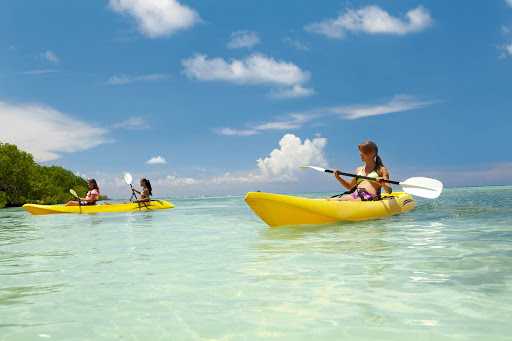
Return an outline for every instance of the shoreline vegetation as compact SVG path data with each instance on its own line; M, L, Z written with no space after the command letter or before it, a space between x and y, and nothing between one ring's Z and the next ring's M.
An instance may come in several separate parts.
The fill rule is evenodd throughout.
M50 167L38 165L34 160L31 154L18 149L16 145L0 142L0 208L7 207L20 207L24 204L28 203L39 204L63 204L74 198L70 193L68 189L73 189L81 196L85 196L88 190L87 181L84 179L61 167L55 166ZM105 200L109 197L104 196L100 196L100 200Z

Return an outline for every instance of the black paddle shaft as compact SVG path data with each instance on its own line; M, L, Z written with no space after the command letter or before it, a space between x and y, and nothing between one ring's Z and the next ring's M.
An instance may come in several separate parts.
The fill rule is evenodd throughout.
M375 178L372 178L364 176L347 173L342 172L338 171L337 173L341 175L346 176L354 177L368 180L372 180L375 181ZM393 184L398 185L400 185L400 183L396 181L386 180L383 179L382 181ZM325 169L325 172L330 173L334 173L334 171L332 170Z

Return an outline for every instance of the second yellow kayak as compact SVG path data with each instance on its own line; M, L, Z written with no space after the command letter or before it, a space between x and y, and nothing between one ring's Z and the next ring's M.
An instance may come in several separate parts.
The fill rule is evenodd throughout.
M246 195L245 200L247 203L260 218L271 227L287 225L312 224L319 224L340 221L356 221L386 217L412 210L416 205L416 203L410 194L402 192L382 196L382 200L378 201L355 201L351 202L347 201L329 201L325 199L310 199L283 195L255 192L251 192Z
M121 212L145 210L155 210L172 208L175 206L166 201L162 201L152 200L153 201L138 204L139 203L119 204L111 204L107 205L103 204L99 205L81 206L44 205L30 204L23 205L23 208L34 215L39 215L61 213L93 213L116 212Z

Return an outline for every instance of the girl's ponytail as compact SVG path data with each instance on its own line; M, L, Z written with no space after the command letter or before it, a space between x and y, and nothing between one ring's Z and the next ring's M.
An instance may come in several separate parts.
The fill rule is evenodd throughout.
M146 188L148 188L149 194L151 197L152 195L152 189L150 181L144 178L145 179L142 179L144 183Z
M384 166L381 159L379 155L376 155L376 161L375 159L376 163L375 169L377 172L378 173L380 169L380 168Z

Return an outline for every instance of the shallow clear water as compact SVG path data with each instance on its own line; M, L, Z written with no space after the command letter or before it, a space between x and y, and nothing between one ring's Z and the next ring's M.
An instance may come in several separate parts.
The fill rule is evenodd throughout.
M248 207L241 196L167 199L177 207L164 211L92 214L34 216L20 208L0 210L0 340L58 339L63 340L252 340L257 339L318 340L509 340L512 330L512 186L479 188L447 188L437 200L417 199L418 207L409 213L372 221L291 227L269 228ZM328 193L308 193L306 197L327 197Z

